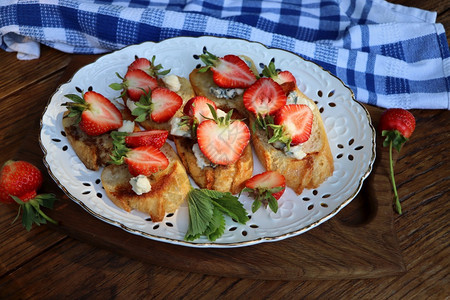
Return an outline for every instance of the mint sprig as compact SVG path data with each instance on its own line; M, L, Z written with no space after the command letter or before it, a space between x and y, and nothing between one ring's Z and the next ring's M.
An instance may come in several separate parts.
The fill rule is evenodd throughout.
M189 226L184 239L187 241L192 241L201 237L202 236L206 236L210 241L214 241L221 236L222 236L225 230L225 215L227 215L239 223L244 224L249 220L248 216L241 202L239 202L237 197L228 192L221 192L205 189L191 189L188 195L189 215Z

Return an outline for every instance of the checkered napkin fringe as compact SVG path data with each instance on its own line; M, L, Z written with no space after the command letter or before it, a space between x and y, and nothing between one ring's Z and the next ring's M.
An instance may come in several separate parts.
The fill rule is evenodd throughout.
M17 51L19 59L39 58L39 43L70 53L93 54L109 52L131 44L136 44L146 41L158 41L177 36L204 36L232 37L261 42L270 47L285 49L315 62L340 78L354 91L356 99L364 103L385 107L450 109L450 53L443 25L435 23L436 13L389 3L383 0L324 0L273 0L267 1L241 0L63 0L1 0L0 5L0 27L1 47L7 51Z

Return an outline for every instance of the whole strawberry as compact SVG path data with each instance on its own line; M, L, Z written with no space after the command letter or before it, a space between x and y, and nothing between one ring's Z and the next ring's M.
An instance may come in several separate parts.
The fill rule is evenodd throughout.
M19 205L19 215L21 209L23 209L22 222L25 228L29 231L33 223L38 225L47 223L46 221L57 223L42 212L40 208L41 205L48 208L52 208L55 198L53 194L46 194L38 195L37 192L41 186L43 181L43 176L39 169L30 163L23 161L16 161L8 160L3 166L0 172L0 201L7 204L18 203Z
M390 175L394 193L394 208L400 215L402 212L401 206L398 195L395 182L393 167L392 152L392 148L394 148L399 152L403 144L407 141L414 131L416 122L414 117L408 110L398 108L388 109L380 117L379 129L384 137L386 137L383 143L383 147L389 147Z

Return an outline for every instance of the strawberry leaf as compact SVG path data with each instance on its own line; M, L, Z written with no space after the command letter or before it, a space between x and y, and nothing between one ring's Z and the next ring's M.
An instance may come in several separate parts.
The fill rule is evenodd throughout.
M270 194L268 201L268 205L271 210L275 213L277 213L278 209L278 202L272 194Z
M252 206L252 212L254 213L262 206L262 202L258 200L254 200L256 201L253 201Z
M26 202L15 196L11 195L11 196L19 205L18 215L20 215L20 211L22 210L22 223L26 230L29 231L31 230L33 224L39 225L48 223L47 221L57 225L57 222L46 215L40 208L41 205L48 208L53 208L53 204L56 198L53 194L41 194L30 200ZM16 221L17 217L13 220L13 224Z
M136 117L135 120L137 122L142 122L146 120L147 116L151 113L152 109L152 107L151 100L149 95L142 95L140 98L139 102L135 103L137 107L132 111L132 115Z
M110 88L114 90L119 91L123 89L123 84L119 83L113 83L109 85Z
M66 94L65 97L71 100L76 103L84 104L85 102L83 98L75 94Z
M403 136L398 130L383 130L381 135L387 138L383 141L383 147L388 147L390 143L391 141L393 146L398 152L399 152L404 143L408 140L408 139Z
M110 134L113 140L113 145L114 147L110 156L111 160L111 163L118 165L120 165L124 163L124 158L126 155L130 150L127 146L126 148L125 137L129 134L126 132L112 131Z

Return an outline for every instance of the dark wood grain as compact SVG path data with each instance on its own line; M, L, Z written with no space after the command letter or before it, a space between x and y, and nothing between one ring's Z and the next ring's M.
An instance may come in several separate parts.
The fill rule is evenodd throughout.
M396 166L396 178L404 213L400 216L391 213L385 218L393 218L393 228L396 234L406 271L400 274L366 279L304 280L286 280L282 278L271 280L206 275L148 263L80 241L48 226L35 227L27 234L18 222L10 225L16 210L10 206L0 205L0 241L0 299L87 298L192 298L208 299L225 298L231 299L244 298L369 299L445 299L450 296L449 281L449 250L448 233L450 161L447 154L449 150L449 112L436 110L412 110L418 121L416 131L397 157ZM2 162L17 155L17 149L22 149L23 135L29 131L42 111L21 106L20 113L13 109L17 103L31 96L39 102L37 106L44 105L56 87L58 79L73 56L43 47L42 57L38 61L18 62L13 53L0 52L0 65L5 71L5 64L10 72L0 72L0 83L2 90L0 97L0 158ZM334 221L350 226L363 226L375 207L369 202L353 201L348 208L337 215ZM396 3L438 11L438 22L443 23L448 31L450 23L448 4L444 1L409 1L397 0ZM308 234L320 244L327 246L324 238L312 230ZM39 157L20 157L36 161L43 170L43 165ZM364 193L370 194L379 193L377 189L365 189ZM268 253L262 260L269 260L277 253ZM6 120L14 127L13 131L2 124ZM312 260L316 259L312 251L306 255ZM332 222L327 222L318 227L329 227ZM361 260L367 250L363 248L360 256ZM367 212L366 216L354 212ZM63 199L60 203L72 203Z
M397 274L405 270L395 231L393 230L392 199L387 173L389 161L382 154L381 147L378 152L379 157L370 178L364 186L357 202L370 204L365 206L351 206L345 210L351 213L343 213L353 218L331 220L325 225L300 236L275 243L270 243L235 249L200 249L194 248L187 251L185 247L153 241L127 233L121 229L104 223L88 214L72 201L62 201L50 214L55 220L60 220L60 224L56 229L73 237L136 259L150 263L198 273L234 277L244 277L273 280L279 278L287 280L310 279L367 278ZM42 152L38 144L29 142L18 152L17 157L27 157L36 164L40 163ZM75 56L63 77L64 81L72 76L72 72L97 58L93 56ZM39 127L29 131L26 140L32 142L39 133ZM55 191L59 189L49 179L43 190ZM368 107L377 120L381 110L374 107ZM271 253L279 253L268 260L264 259ZM59 197L64 198L63 193L59 191ZM45 108L43 104L39 112ZM44 98L40 103L46 103Z

